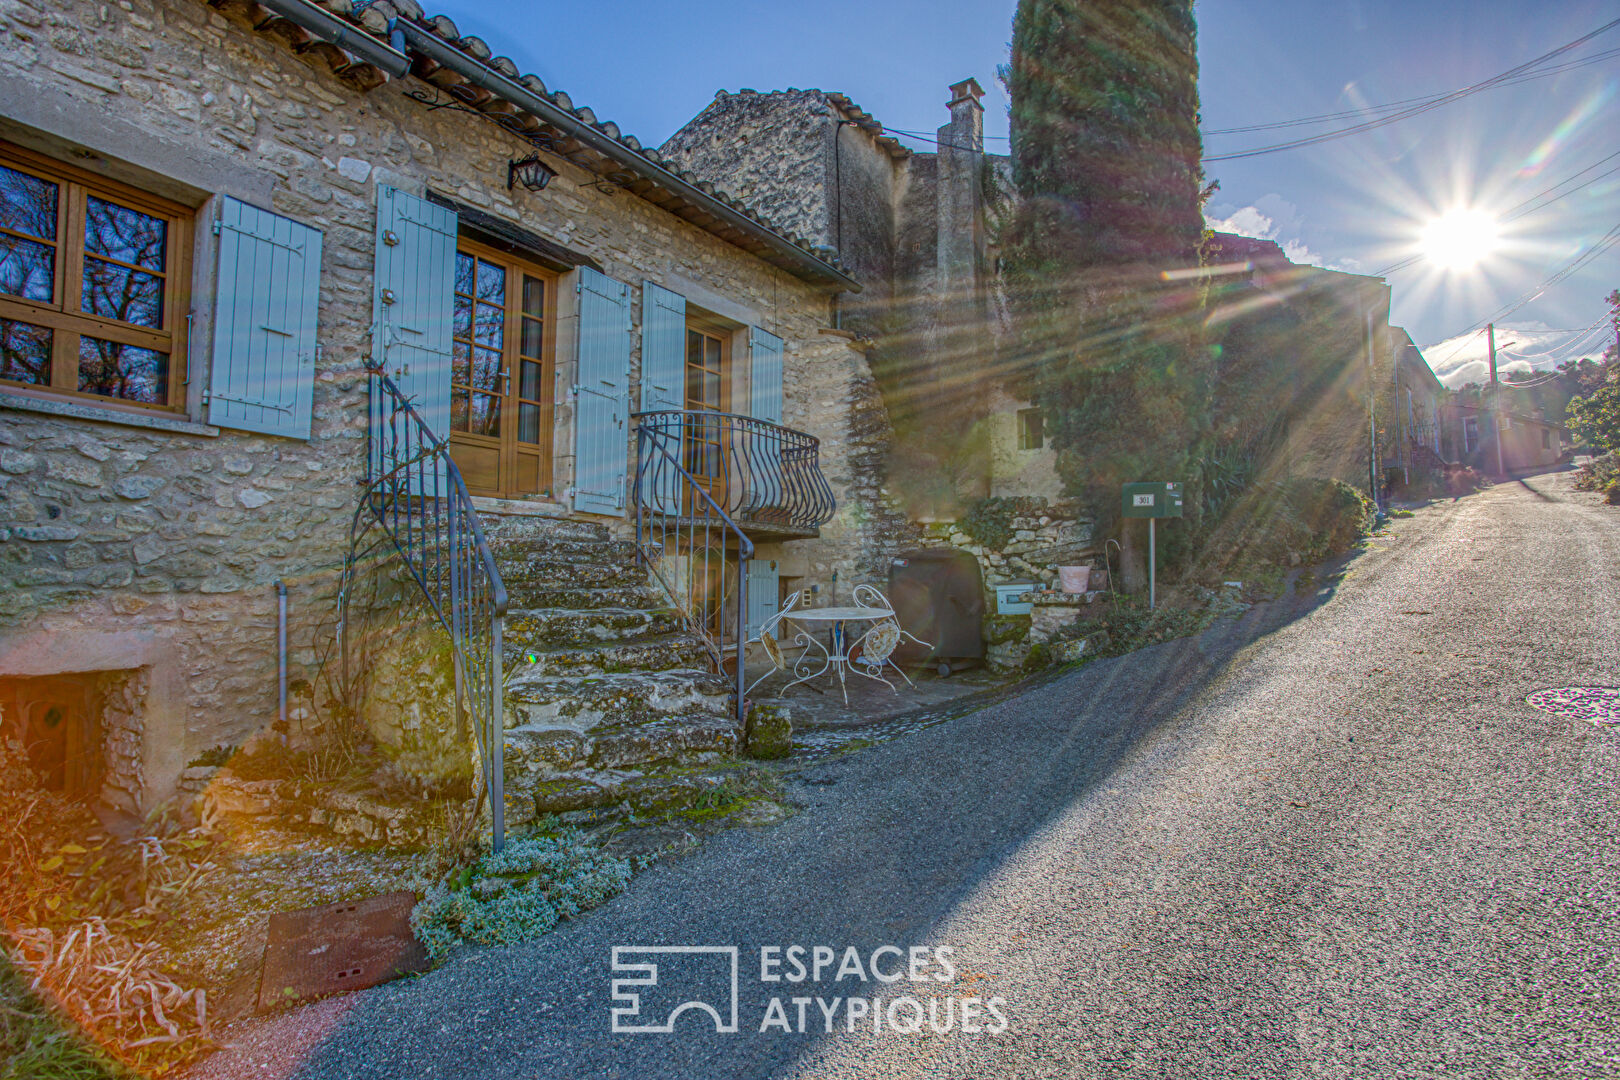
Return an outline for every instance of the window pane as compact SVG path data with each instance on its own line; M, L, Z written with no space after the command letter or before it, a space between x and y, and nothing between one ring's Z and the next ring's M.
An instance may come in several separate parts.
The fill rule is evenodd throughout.
M85 241L86 251L159 272L164 271L167 224L164 220L90 195L87 199Z
M166 404L169 356L152 350L83 336L80 340L78 390L125 400L156 404Z
M525 276L524 281L522 310L527 315L539 318L544 316L544 281L530 276Z
M500 398L490 394L472 393L471 400L470 432L494 437L500 433Z
M543 370L542 364L526 360L521 362L521 372L519 396L529 400L542 400L542 393L541 378Z
M469 382L474 388L491 392L500 392L499 378L502 364L501 352L479 348L474 351L472 376Z
M543 339L543 323L534 319L525 317L522 322L522 340L521 351L523 355L534 357L542 357Z
M471 352L470 347L458 341L453 343L453 382L465 385L471 382L472 372Z
M477 271L477 286L476 295L479 300L505 306L505 270L501 266L479 259Z
M702 383L703 373L701 367L689 366L686 370L686 392L687 404L689 408L701 407L702 399Z
M458 338L470 339L472 335L472 303L468 298L458 295L454 299L453 317L454 321L453 335Z
M0 379L4 379L40 385L49 385L52 333L50 329L0 318Z
M721 365L721 342L715 338L704 338L707 350L707 359L706 366L718 372Z
M50 301L54 300L54 248L48 245L0 234L0 292L30 300Z
M519 432L518 437L521 442L532 444L537 444L540 440L540 422L541 410L540 406L520 402L519 409Z
M81 304L86 312L136 325L157 328L163 325L163 279L152 275L86 256Z
M468 391L458 388L453 388L452 395L452 417L451 426L454 431L468 432Z
M703 405L708 408L719 409L721 404L720 377L717 372L710 371L705 373Z
M474 273L474 260L472 256L462 252L457 252L456 269L455 292L469 294L473 293Z
M503 328L505 313L502 308L479 302L476 311L476 323L474 329L474 340L478 344L499 349L503 343Z
M701 365L703 358L703 337L699 332L688 330L687 360L689 364Z
M58 188L56 184L0 165L0 227L53 241L56 237Z

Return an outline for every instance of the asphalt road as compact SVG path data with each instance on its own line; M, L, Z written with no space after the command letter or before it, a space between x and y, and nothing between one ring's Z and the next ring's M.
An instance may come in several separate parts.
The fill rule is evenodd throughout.
M1615 841L1620 731L1557 718L1524 703L1542 687L1620 684L1620 512L1572 490L1564 473L1499 486L1398 521L1319 596L1253 613L1239 624L1087 668L989 709L812 770L794 790L804 809L777 828L728 832L693 855L653 867L612 903L526 947L467 952L433 974L239 1028L207 1076L759 1078L1620 1076L1620 847ZM739 948L738 1032L716 1033L710 1016L689 1009L668 1035L611 1032L614 946L707 945ZM655 1023L686 999L706 1000L727 1020L728 954L625 956L661 966L659 987L643 987L642 1016ZM795 945L856 952L866 982L825 967L819 981L762 983L759 948ZM873 980L905 971L883 947L949 949L954 979L931 951L918 982ZM806 1003L805 1033L761 1025L775 996L788 1027L798 1028L796 997L838 1001L829 1034L821 1005ZM960 1024L963 998L1002 999L970 1035ZM881 999L882 1031L861 1013L850 1030L848 998ZM928 1029L928 1006L954 1021L945 1034Z

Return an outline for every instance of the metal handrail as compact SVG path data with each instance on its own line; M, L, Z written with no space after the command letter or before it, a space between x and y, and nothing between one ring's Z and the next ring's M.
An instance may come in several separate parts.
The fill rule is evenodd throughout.
M748 566L754 550L753 542L698 478L686 469L653 429L638 425L635 482L633 486L637 556L686 625L703 644L715 673L724 674L727 649L731 649L735 670L734 717L740 729L746 718L744 658L747 640ZM696 512L682 514L675 511L682 507Z
M751 416L708 410L660 410L634 414L640 436L658 444L668 458L705 491L720 493L707 501L722 506L725 514L742 526L810 534L833 517L837 501L819 465L819 440L814 436ZM683 514L693 509L685 502L670 498L654 504L653 512Z
M495 849L504 844L503 735L503 625L508 605L507 592L472 500L446 441L437 438L406 396L382 369L368 366L370 442L364 491L351 521L349 555L344 570L339 628L344 685L350 685L347 605L360 540L371 528L383 528L442 626L451 637L458 725L471 714L484 776L483 793L489 799Z

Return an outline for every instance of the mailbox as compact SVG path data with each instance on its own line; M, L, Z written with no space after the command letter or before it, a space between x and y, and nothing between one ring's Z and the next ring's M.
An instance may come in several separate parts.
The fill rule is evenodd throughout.
M1123 485L1123 516L1129 518L1178 518L1183 516L1183 486L1176 482L1136 482Z

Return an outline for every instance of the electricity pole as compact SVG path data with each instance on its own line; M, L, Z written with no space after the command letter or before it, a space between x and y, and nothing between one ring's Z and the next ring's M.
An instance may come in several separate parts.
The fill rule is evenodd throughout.
M1496 472L1499 477L1506 474L1503 465L1501 391L1498 379L1496 346L1494 334L1494 323L1490 323L1487 328L1488 332L1490 383L1492 397L1493 417L1493 431L1496 450L1497 468Z

